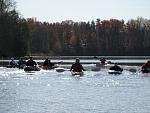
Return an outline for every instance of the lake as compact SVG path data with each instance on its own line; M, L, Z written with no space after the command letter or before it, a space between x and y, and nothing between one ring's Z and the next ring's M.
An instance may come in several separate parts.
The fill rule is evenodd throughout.
M15 68L10 68L0 67L0 113L150 113L150 74L142 74L138 69L137 73L132 73L125 69L121 75L112 75L108 74L108 69L100 69L102 70L97 72L89 71L84 71L84 76L80 77L76 77L72 76L70 72L66 71L62 73L59 73L54 70L42 70L39 72L31 73L27 73L22 70ZM138 66L135 68L140 69L140 67Z

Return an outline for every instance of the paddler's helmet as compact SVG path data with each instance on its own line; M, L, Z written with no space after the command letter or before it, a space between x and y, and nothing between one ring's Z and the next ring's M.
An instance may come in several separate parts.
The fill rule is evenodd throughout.
M76 63L79 63L80 61L80 59L78 58L76 58Z

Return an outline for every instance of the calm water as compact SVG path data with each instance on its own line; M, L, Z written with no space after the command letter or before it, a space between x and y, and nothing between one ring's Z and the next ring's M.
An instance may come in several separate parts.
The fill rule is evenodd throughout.
M72 77L69 71L62 73L58 73L54 70L48 71L41 70L40 72L32 73L26 73L22 70L5 68L1 67L0 70L0 113L150 113L150 75L145 75L140 72L132 73L126 70L120 75L109 75L106 68L98 72L86 71L83 77Z

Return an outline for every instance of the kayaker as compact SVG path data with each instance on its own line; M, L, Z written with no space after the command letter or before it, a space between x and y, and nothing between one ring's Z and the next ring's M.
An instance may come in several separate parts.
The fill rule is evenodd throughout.
M23 58L20 58L18 62L18 67L20 68L24 68L22 67L26 66L26 62L27 61L23 60Z
M142 69L149 68L150 68L150 60L149 60L144 64L142 65Z
M33 59L33 57L29 57L31 58L27 61L26 65L29 66L36 66L37 64Z
M80 59L78 57L75 61L75 62L71 67L70 71L76 72L80 72L85 71L85 70L81 64L80 63Z
M104 57L100 59L100 63L103 65L107 64L106 63L106 59Z
M43 63L43 67L53 68L55 65L55 63L52 63L51 60L47 59L45 59L45 61Z
M11 62L10 60L9 65L13 67L17 67L18 65L16 61L15 62L14 58L11 58Z
M142 72L150 72L150 60L149 60L144 64L142 66Z

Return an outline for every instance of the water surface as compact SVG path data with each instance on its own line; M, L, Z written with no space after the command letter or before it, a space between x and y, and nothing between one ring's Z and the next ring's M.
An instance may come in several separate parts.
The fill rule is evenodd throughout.
M62 73L58 73L54 70L45 71L41 70L40 72L32 73L26 73L22 70L10 68L5 68L1 67L0 70L0 113L150 113L150 75L143 75L140 71L136 73L132 73L126 70L120 75L109 75L106 68L98 72L86 71L83 77L76 77L72 76L70 72L68 71Z

